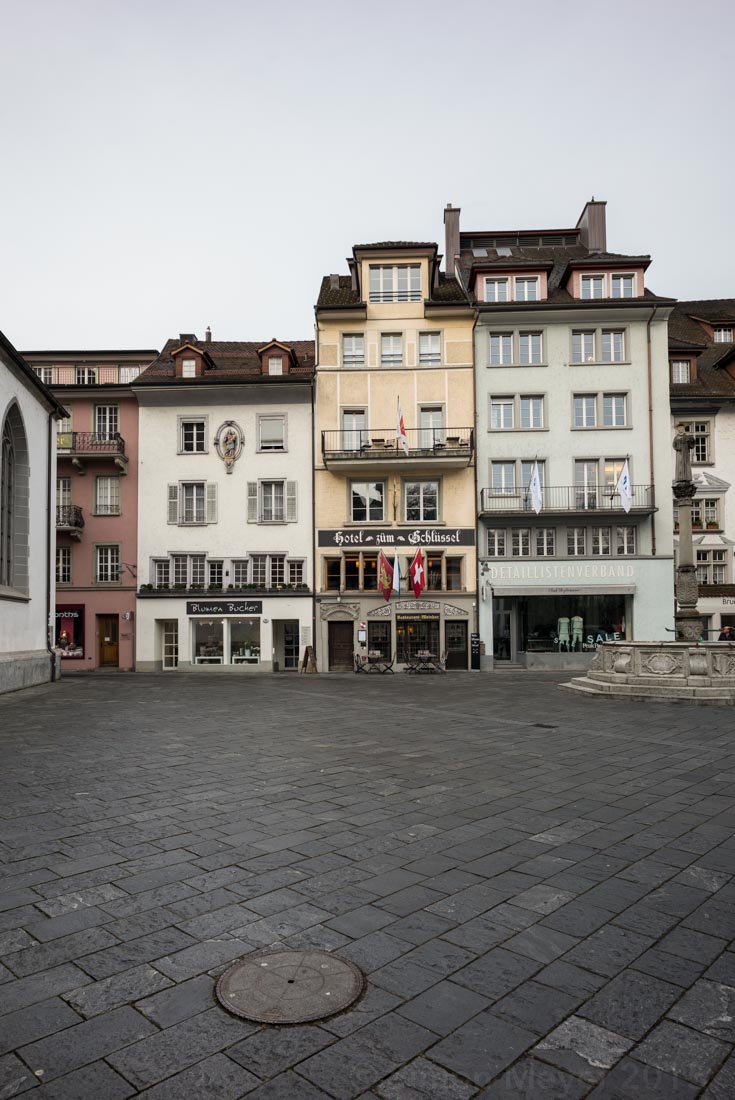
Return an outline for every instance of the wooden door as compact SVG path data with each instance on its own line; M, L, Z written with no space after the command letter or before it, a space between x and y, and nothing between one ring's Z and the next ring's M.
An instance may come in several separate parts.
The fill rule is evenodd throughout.
M98 618L99 638L99 666L118 667L119 659L118 616L102 616Z
M446 668L451 669L468 669L468 633L466 621L446 621L445 626L446 654Z
M351 671L354 666L353 622L328 622L329 671Z

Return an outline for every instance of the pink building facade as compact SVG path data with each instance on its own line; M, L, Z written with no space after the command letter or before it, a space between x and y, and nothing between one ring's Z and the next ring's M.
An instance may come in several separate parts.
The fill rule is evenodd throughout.
M137 579L138 406L130 384L158 353L154 349L137 351L26 352L27 361L69 412L69 419L58 423L56 499L56 612L55 639L63 670L88 671L99 669L131 671L135 668L135 619Z

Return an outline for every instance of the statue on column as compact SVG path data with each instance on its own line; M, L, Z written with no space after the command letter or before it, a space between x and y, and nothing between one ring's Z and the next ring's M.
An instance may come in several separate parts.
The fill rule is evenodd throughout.
M677 433L673 441L673 447L676 453L675 476L672 487L679 511L679 548L675 587L677 606L675 617L677 641L700 641L704 624L697 611L699 589L694 561L691 516L693 500L696 488L692 478L691 453L695 445L695 439L682 422L677 427Z

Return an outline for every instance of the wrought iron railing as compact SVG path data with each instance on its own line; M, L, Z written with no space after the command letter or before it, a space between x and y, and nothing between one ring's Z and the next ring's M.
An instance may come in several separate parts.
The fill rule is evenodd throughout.
M119 433L73 432L60 432L57 436L57 451L75 454L89 455L102 454L125 454L125 442Z
M471 456L474 450L474 430L470 427L427 427L407 430L408 456L396 437L395 428L338 430L322 431L322 455L327 458L352 459L356 457L373 458L412 458L433 456L451 458Z
M596 488L588 486L546 486L541 489L542 501L542 512L624 512L620 495L613 486ZM534 507L530 488L482 488L481 493L481 513L534 513ZM631 511L652 510L654 506L651 485L633 485L631 489L632 494Z
M84 528L83 510L80 506L70 505L57 505L56 510L56 526L60 528Z

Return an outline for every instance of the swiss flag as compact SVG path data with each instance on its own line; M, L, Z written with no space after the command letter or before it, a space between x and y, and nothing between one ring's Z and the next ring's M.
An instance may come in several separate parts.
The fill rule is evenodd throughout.
M422 550L418 549L411 563L409 570L409 575L410 583L416 598L418 598L426 585L424 557Z

